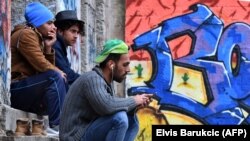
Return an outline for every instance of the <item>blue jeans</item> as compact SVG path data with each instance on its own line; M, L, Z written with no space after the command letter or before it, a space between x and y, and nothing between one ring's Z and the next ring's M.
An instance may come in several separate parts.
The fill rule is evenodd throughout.
M59 125L60 115L64 99L66 94L67 86L64 79L63 78L58 72L51 70L45 72L32 76L31 76L22 80L12 83L11 84L10 93L11 91L11 107L25 111L35 113L41 115L48 115L49 117L49 122L50 126L54 126Z
M139 129L139 125L135 114L131 115L129 115L125 112L123 110L112 115L100 117L93 121L90 125L86 130L85 133L82 138L81 141L134 141Z

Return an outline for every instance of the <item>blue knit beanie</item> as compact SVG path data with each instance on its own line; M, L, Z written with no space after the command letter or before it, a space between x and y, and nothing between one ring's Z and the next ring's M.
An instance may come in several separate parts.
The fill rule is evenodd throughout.
M25 13L25 18L27 22L27 23L31 24L36 27L38 27L49 21L54 19L54 16L52 12L46 7L42 4L38 2L33 2L31 3L26 6Z

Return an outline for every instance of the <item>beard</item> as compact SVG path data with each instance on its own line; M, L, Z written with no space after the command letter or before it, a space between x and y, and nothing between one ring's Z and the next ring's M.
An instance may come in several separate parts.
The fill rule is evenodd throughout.
M115 81L119 83L120 83L125 79L121 78L114 78L114 82Z
M114 76L113 80L119 83L120 83L126 78L126 74L122 75L119 75L121 76L115 75Z

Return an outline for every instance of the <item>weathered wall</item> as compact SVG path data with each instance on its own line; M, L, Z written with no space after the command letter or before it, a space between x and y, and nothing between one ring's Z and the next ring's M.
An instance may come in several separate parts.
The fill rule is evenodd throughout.
M54 0L24 0L26 1L18 0L14 0L16 1L12 1L11 6L11 24L12 30L14 26L18 24L21 24L25 22L24 14L24 10L27 4L34 1L39 1L45 5L49 7L48 8L55 14L56 10L56 1Z
M10 69L11 71L10 64L11 57L10 52L10 46L9 48L10 42L10 18L10 9L11 1L9 0L1 0L0 5L0 105L1 103L6 104L10 104L10 98L9 100L10 94L9 95L10 83Z
M250 89L249 85L250 73L250 45L250 30L249 1L230 0L226 1L222 0L206 1L196 0L182 1L170 0L172 1L126 0L126 42L134 45L131 53L131 74L127 81L128 93L133 94L140 92L146 92L155 94L154 102L147 108L138 111L140 122L140 131L136 140L151 139L151 124L232 124L236 125L243 124L250 124Z

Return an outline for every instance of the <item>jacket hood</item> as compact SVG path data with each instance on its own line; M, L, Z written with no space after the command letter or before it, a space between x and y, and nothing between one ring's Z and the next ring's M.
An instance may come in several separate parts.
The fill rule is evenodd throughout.
M11 31L11 35L15 33L15 32L19 32L21 30L26 29L30 29L34 31L34 32L38 34L38 36L42 39L43 38L41 33L36 29L38 28L34 28L27 25L23 25L21 24L16 26L15 26L12 32Z
M15 32L25 28L25 25L19 25L15 26L11 33L11 34L15 33Z

